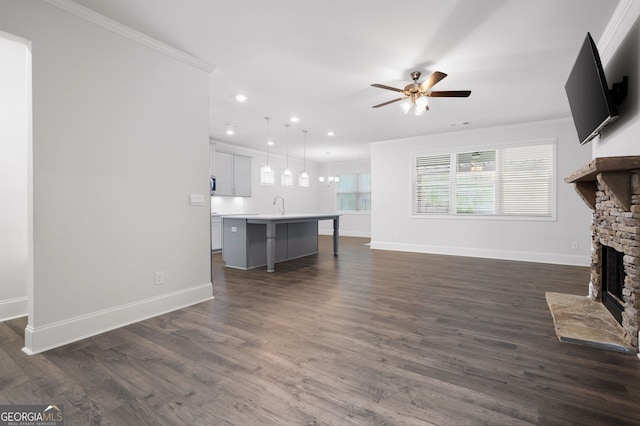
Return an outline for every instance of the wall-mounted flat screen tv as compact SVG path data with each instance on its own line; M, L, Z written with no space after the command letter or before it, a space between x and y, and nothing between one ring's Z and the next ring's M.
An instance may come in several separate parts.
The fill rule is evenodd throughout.
M565 86L566 93L569 101L571 112L580 143L583 144L589 141L599 134L606 125L618 118L618 111L612 95L607 84L599 53L591 36L588 32Z

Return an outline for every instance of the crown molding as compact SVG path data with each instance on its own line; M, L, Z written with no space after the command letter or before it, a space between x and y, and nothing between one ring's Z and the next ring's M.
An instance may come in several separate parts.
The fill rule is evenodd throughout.
M208 73L214 72L215 66L209 63L155 39L147 35L135 30L88 8L78 4L71 0L42 0L42 1L81 18L133 41L171 57Z
M599 51L603 52L607 51L609 45L618 31L627 19L627 15L636 2L638 0L620 0L601 36L598 42L598 47Z

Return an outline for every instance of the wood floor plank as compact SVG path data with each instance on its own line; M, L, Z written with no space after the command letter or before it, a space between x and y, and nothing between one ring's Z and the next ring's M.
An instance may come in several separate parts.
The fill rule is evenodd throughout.
M333 257L330 237L321 237L319 254L278 264L275 274L261 268L247 271L224 268L220 254L214 254L214 300L163 315L31 357L22 353L25 318L0 323L0 403L43 403L54 398L65 405L68 425L452 425L640 425L640 360L635 356L558 342L544 295L545 291L586 294L590 269L572 266L371 250L358 238L340 238L341 255Z

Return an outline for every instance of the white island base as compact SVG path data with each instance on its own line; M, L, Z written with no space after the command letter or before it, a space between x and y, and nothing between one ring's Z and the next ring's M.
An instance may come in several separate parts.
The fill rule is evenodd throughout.
M222 256L226 267L245 269L250 269L267 265L267 272L274 272L275 263L310 255L318 253L318 220L333 220L333 249L334 255L338 255L339 223L339 215L333 214L289 214L287 215L235 215L222 217L223 233L223 245Z

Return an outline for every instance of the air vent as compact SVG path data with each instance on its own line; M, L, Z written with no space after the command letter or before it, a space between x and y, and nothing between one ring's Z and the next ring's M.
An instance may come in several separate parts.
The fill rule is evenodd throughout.
M451 127L458 127L467 126L471 124L471 121L462 121L464 122L455 123L451 123L450 126Z

